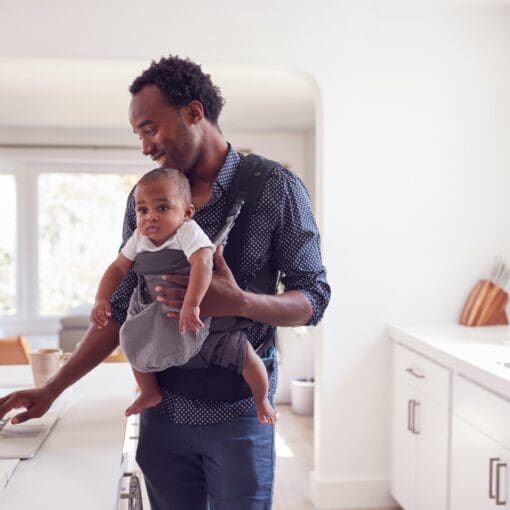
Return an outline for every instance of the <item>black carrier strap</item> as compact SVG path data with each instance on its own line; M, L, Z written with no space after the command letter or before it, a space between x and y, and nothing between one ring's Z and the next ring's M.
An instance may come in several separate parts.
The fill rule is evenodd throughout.
M281 166L277 163L259 156L251 154L243 157L228 196L224 217L238 216L232 229L227 229L228 241L224 250L224 256L236 280L241 287L256 292L263 288L276 287L278 273L268 265L263 268L252 279L241 271L241 255L245 240L248 223L259 201L265 183L272 169ZM188 370L177 367L172 367L157 374L159 385L172 393L201 400L228 401L237 400L249 397L251 392L243 377L235 372L219 366L212 365L205 369ZM271 328L257 351L269 371L273 370L275 329ZM224 236L225 232L222 228L217 236ZM224 237L219 244L225 244Z
M244 245L249 220L255 209L258 204L265 182L272 169L280 165L275 162L253 154L242 157L241 165L238 170L234 184L231 188L227 202L227 209L232 204L239 200L243 200L244 204L233 228L229 235L227 244L224 250L224 256L239 285L244 286L246 277L241 270L241 258L240 254Z

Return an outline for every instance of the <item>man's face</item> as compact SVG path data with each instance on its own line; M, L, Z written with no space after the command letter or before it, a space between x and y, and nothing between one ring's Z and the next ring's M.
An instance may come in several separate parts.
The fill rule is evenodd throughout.
M135 202L137 225L138 230L152 241L158 247L175 234L177 230L184 222L192 217L194 212L194 207L184 199L171 179L165 178L161 178L152 182L144 184L138 184L135 189Z
M134 131L139 137L142 143L142 153L151 157L161 167L174 168L186 174L191 172L197 160L200 150L200 132L196 124L190 122L187 107L176 109L167 103L156 85L147 85L132 97L129 112L130 122Z

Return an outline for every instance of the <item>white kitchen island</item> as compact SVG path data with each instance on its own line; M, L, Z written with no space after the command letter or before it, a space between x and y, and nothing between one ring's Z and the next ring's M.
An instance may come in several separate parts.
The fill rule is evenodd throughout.
M123 413L134 393L135 384L129 365L124 363L108 364L103 363L65 392L63 396L67 408L34 458L29 460L22 460L0 496L0 510L29 510L38 509L65 510L116 510L119 506L122 474L126 467L125 451L126 419ZM16 389L33 385L30 365L18 366L0 366L0 388Z

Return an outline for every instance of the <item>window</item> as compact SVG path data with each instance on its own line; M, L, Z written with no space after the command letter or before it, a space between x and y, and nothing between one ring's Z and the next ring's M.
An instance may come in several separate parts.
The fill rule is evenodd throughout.
M15 264L16 256L16 229L17 225L16 210L16 184L14 175L4 174L0 174L0 212L3 224L2 233L0 237L0 316L11 315L16 314L16 268Z
M152 163L135 148L117 149L59 149L34 148L20 149L0 148L0 211L4 220L0 242L0 334L53 335L58 331L60 318L72 308L81 304L93 302L99 279L109 263L114 260L121 243L122 224L127 197L140 175L152 168Z
M99 279L109 263L114 260L120 244L120 236L125 205L128 194L137 181L137 175L67 173L44 173L39 175L38 181L39 283L39 313L44 316L63 315L71 308L81 304L93 302Z

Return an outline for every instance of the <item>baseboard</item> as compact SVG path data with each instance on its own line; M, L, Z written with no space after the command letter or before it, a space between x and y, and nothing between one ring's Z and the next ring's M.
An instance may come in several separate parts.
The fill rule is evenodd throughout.
M399 507L390 494L390 481L387 479L319 479L314 470L310 474L310 491L311 499L315 507L319 509L325 509L332 508L345 510L352 509L358 510L375 508L380 509L398 509Z

